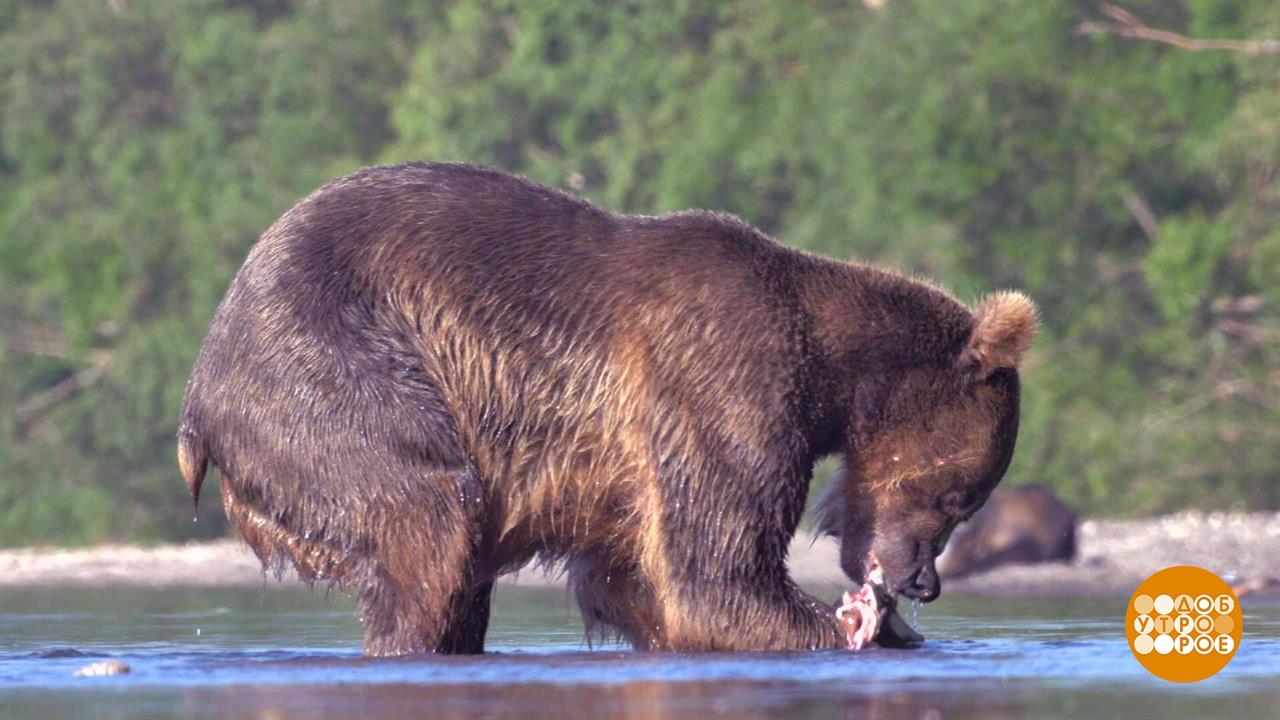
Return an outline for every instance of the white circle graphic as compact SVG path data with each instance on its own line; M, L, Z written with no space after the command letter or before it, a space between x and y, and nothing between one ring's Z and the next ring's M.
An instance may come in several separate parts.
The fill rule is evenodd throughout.
M1154 648L1154 641L1150 635L1139 635L1134 640L1133 647L1135 652L1144 655L1149 654Z

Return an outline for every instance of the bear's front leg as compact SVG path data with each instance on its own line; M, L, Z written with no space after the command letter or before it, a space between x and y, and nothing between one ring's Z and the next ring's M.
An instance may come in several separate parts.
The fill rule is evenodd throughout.
M788 580L784 579L778 582L753 584L733 583L714 588L702 581L675 591L678 603L666 605L666 648L684 651L770 651L848 648L847 626L836 617L836 608L805 593Z
M788 539L780 536L754 542L728 537L704 544L669 540L661 554L651 552L641 555L639 566L653 591L656 622L650 630L655 636L648 647L684 651L765 651L843 648L847 646L845 626L836 618L836 608L805 593L789 578L783 552L766 558L759 548L786 547Z
M617 634L639 650L711 651L840 648L847 647L847 626L836 619L836 608L807 595L787 579L783 568L779 583L762 582L741 584L737 581L721 582L708 575L679 579L663 573L671 564L642 568L641 564L596 551L580 554L569 562L569 579L589 635Z
M656 600L652 587L638 571L634 563L610 557L608 553L598 549L579 554L568 563L569 584L581 612L589 641L593 636L603 640L613 636L624 639L638 650L659 650L666 646L665 636L662 632L661 609Z

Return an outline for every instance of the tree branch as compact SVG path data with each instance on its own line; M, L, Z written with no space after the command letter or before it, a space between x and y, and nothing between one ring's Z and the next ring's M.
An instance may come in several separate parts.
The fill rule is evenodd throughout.
M54 406L72 398L80 392L101 380L109 368L113 357L111 352L98 351L91 354L89 367L59 382L50 388L32 397L17 407L13 416L19 424L26 425L37 419L42 414Z
M1123 198L1123 203L1148 238L1154 243L1159 241L1159 223L1148 205L1141 197L1134 193L1128 193Z
M1193 38L1167 31L1152 28L1122 8L1105 3L1100 10L1111 22L1083 22L1075 28L1076 34L1084 36L1109 35L1168 45L1190 51L1233 51L1252 55L1271 54L1280 54L1280 40L1209 40Z

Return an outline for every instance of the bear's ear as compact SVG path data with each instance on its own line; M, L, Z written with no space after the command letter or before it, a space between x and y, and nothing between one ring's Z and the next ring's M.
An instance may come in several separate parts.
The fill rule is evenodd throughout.
M1003 291L986 296L974 311L975 325L970 341L960 359L962 365L975 370L979 378L984 380L1001 368L1017 368L1026 350L1031 346L1038 329L1038 312L1033 302L1025 295L1016 291Z

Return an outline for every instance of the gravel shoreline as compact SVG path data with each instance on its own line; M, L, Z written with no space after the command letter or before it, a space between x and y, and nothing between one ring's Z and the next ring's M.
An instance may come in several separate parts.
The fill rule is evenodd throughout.
M1141 580L1165 566L1189 564L1209 569L1260 600L1280 600L1280 513L1186 513L1136 520L1092 519L1081 522L1078 534L1079 553L1075 563L1001 567L978 576L944 582L944 591L1004 596L1129 595ZM45 587L122 587L178 588L295 587L298 581L288 578L279 583L264 574L255 556L238 540L152 546L106 545L77 549L33 548L0 550L0 588ZM809 587L829 587L849 584L839 569L836 543L801 533L792 544L790 565L794 579ZM508 585L553 587L563 585L563 577L530 568L500 580Z

